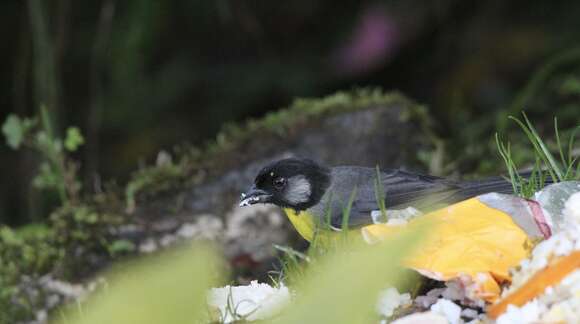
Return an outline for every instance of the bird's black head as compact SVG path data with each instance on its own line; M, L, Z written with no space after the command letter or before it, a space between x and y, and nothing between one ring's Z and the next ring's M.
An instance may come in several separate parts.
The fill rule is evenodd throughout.
M241 199L240 206L246 206L258 203L272 203L284 208L292 208L299 211L307 209L317 204L325 193L330 183L330 170L309 159L289 158L274 162L264 167L258 174L255 179L254 184L248 192L242 194Z

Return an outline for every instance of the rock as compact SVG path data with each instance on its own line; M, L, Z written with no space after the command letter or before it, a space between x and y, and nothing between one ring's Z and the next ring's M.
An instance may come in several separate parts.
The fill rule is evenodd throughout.
M286 157L297 156L308 157L329 165L343 165L348 164L387 168L407 167L420 170L417 152L433 150L433 142L429 128L430 122L423 108L398 94L385 94L378 92L361 91L350 93L339 93L322 99L298 100L292 107L267 116L261 120L251 121L244 127L231 127L219 135L213 146L193 157L169 158L163 153L162 163L138 173L127 188L131 218L140 230L132 230L133 237L140 232L140 251L153 251L159 246L166 246L186 237L194 239L204 236L224 243L225 254L233 258L240 254L263 260L274 255L271 244L287 244L289 240L296 237L279 209L269 206L267 210L256 206L242 210L236 208L240 193L250 185L260 168L271 161ZM211 215L226 225L223 230L213 227L207 230L200 229L201 224L194 225L204 215ZM187 162L174 164L174 159Z
M418 152L428 152L433 150L434 138L429 128L431 123L424 108L396 93L387 94L368 92L340 93L322 99L297 101L293 106L257 121L250 121L246 126L221 133L210 150L200 153L198 159L183 166L172 168L165 165L136 174L131 186L136 205L131 208L141 218L164 218L171 215L191 220L193 216L202 213L225 215L239 198L239 194L249 186L259 169L271 161L286 157L296 156L307 157L329 165L358 165L370 167L424 169L418 157ZM176 169L183 168L183 176ZM148 176L152 183L146 185ZM183 186L179 182L190 183ZM168 170L164 176L162 170Z
M565 219L564 219L566 208L566 203L572 195L580 191L580 181L568 181L552 184L551 184L535 194L535 198L540 204L546 217L550 220L550 224L554 232L559 232L563 230L565 226Z
M392 324L449 324L446 318L442 315L431 312L424 312L422 313L417 313L409 315L392 322Z
M460 306L459 306L453 302L446 299L439 299L435 304L431 306L431 312L436 313L445 317L450 324L459 324L461 320L461 314L462 310Z

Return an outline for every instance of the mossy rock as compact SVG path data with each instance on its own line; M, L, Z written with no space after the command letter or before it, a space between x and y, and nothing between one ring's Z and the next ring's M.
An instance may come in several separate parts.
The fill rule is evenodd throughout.
M202 149L194 148L182 152L175 163L166 163L137 172L127 187L128 209L146 217L157 217L169 214L188 216L203 212L219 213L228 210L237 199L240 191L250 184L257 170L264 164L272 160L288 156L308 157L330 165L350 164L386 168L403 167L422 170L426 169L424 158L434 151L437 140L430 129L432 123L426 108L396 92L386 93L379 90L362 89L348 92L341 92L319 99L297 99L290 107L268 114L263 119L250 120L242 126L228 125L218 135L215 140Z

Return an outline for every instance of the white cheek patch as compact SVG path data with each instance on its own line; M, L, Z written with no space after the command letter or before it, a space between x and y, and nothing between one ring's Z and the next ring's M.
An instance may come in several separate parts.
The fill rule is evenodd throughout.
M300 175L289 178L288 181L285 194L284 192L284 197L286 201L292 204L298 204L307 202L310 198L311 192L311 185L307 178L301 175Z

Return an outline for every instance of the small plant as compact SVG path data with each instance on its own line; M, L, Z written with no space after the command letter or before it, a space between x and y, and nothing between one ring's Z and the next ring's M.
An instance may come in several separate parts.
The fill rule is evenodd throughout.
M509 177L513 187L514 193L520 196L528 198L543 187L548 178L554 182L560 182L580 179L580 163L578 163L578 157L573 157L573 152L575 137L576 133L580 126L576 127L572 132L568 141L567 147L563 147L558 126L557 118L554 118L554 124L556 143L559 154L560 161L553 155L548 146L542 139L531 122L530 122L525 113L522 113L524 121L510 115L509 118L517 123L526 135L532 145L536 159L534 166L531 172L526 176L521 175L516 164L513 160L510 143L504 143L497 132L495 138L498 151L504 162L508 171Z
M275 271L270 272L270 278L273 284L278 287L284 284L291 285L300 281L306 273L307 265L312 262L313 258L306 253L301 252L287 246L282 246L274 244L274 248L282 253L280 257L279 256L280 269Z
M78 203L81 184L77 177L79 165L68 158L67 153L74 152L84 143L84 139L78 128L73 126L68 128L64 139L59 138L54 134L47 109L41 106L40 111L40 123L38 118L21 118L13 114L9 115L2 128L8 146L16 150L23 146L34 150L40 153L43 159L40 165L39 170L33 181L33 185L37 188L57 191L62 204L69 202Z
M46 303L43 287L35 285L37 278L50 274L59 278L74 277L94 271L95 256L113 257L135 251L133 242L112 236L111 227L119 224L124 220L112 205L102 201L106 196L95 196L90 199L81 199L81 184L77 175L79 164L71 159L69 154L75 152L85 141L78 127L67 127L64 138L57 137L53 131L47 109L41 106L39 117L23 118L10 114L1 128L8 146L16 150L24 147L39 153L41 163L32 184L36 188L56 193L60 199L60 203L42 223L28 225L17 230L0 225L0 323L27 322L33 318L36 311Z

